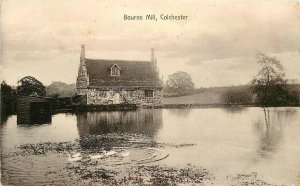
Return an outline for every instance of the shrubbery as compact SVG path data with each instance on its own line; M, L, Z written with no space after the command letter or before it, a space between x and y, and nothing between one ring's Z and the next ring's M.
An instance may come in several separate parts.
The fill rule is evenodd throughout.
M221 97L221 102L225 104L251 104L252 102L252 95L250 91L251 90L245 89L247 90L240 90L230 89L223 93Z

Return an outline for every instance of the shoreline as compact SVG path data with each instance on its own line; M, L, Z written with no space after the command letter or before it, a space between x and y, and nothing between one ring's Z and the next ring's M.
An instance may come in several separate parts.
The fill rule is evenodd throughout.
M56 109L52 110L52 113L56 114L57 113L80 112L99 111L133 111L139 109L187 109L208 108L232 108L251 107L259 107L263 108L276 107L300 107L299 105L293 105L271 106L266 106L251 104L234 104L230 105L226 104L172 104L150 105L146 105L124 104L119 104L117 105L95 105L75 106L71 106L71 108L60 109Z

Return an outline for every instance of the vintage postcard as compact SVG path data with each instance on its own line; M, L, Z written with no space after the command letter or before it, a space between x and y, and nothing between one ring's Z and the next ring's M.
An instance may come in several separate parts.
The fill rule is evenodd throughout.
M252 1L218 1L142 0L117 1L81 0L43 0L2 0L0 10L1 51L0 55L1 105L0 126L1 181L2 185L169 185L214 185L221 186L258 185L300 185L300 2L295 0L287 1L256 0Z

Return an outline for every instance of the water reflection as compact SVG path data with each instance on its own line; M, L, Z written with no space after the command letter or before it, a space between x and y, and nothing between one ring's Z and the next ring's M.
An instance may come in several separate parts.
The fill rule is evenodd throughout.
M191 109L170 109L169 111L172 115L177 116L181 118L185 118L189 116L191 111Z
M0 119L1 125L6 123L9 116L10 115L4 114L6 113L1 113Z
M263 108L263 118L264 119L260 118L255 122L254 128L255 126L255 130L258 135L259 139L258 154L263 158L269 158L269 156L273 154L278 148L282 140L284 125L288 124L288 120L291 119L292 116L296 114L296 110L294 109L287 109L283 110L279 108L273 108L271 109L267 108Z
M120 133L124 132L141 134L152 135L156 134L162 124L162 109L149 110L151 109L142 109L135 111L101 112L93 112L81 113L77 115L77 123L79 134L80 136L100 134L113 133Z
M106 145L116 151L122 148L130 152L130 156L121 159L117 157L105 160L96 165L88 164L92 167L102 167L107 164L114 170L119 170L120 166L113 166L117 163L122 163L126 169L125 162L130 166L133 161L141 163L155 162L159 165L166 165L172 167L189 164L205 168L215 175L218 182L227 181L228 175L234 177L239 174L249 174L257 171L258 178L272 184L287 185L292 185L298 176L300 164L299 156L300 125L300 108L266 108L250 107L248 108L218 108L184 109L143 109L135 111L103 112L95 112L81 113L76 115L61 113L53 116L51 125L25 126L17 125L17 119L15 115L8 118L7 122L2 125L0 129L2 153L7 153L3 156L2 175L7 176L6 183L14 185L39 185L40 181L46 181L53 178L62 178L74 179L66 171L65 167L68 162L65 154L58 154L54 151L44 156L30 154L26 156L17 155L9 156L19 150L13 147L25 144L36 144L50 142L56 145L61 142L74 142L74 149L87 156L85 152L98 153L103 150L101 145ZM156 142L162 152L143 146L146 141L150 146L152 141ZM92 150L84 147L89 146L94 143L99 149ZM168 158L156 162L163 154L169 154ZM128 137L128 141L122 141L122 137ZM189 146L181 146L181 144L196 144ZM52 173L47 175L49 168ZM145 134L150 136L138 135L134 134ZM130 139L139 139L135 141ZM129 143L134 145L126 145Z
M224 110L229 113L239 113L247 110L248 108L247 107L239 106L227 106L229 107L225 107Z

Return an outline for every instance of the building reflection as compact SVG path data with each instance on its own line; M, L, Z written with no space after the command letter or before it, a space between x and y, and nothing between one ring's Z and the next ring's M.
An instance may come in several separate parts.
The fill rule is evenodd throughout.
M126 111L104 112L89 112L77 114L77 124L80 136L93 135L99 134L114 133L124 133L122 132L131 133L151 135L155 135L158 131L162 124L162 109L140 109L135 111Z

